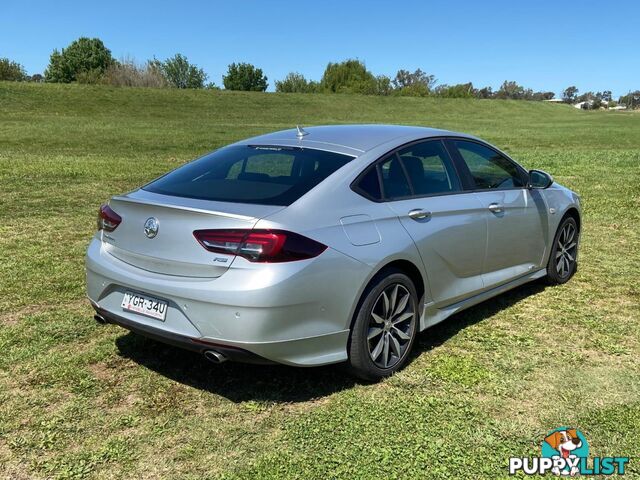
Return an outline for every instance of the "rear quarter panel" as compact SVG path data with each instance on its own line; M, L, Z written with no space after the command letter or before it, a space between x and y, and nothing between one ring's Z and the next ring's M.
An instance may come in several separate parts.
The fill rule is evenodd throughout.
M340 284L339 309L345 322L345 328L349 327L359 300L368 283L381 268L395 260L405 260L414 264L423 275L423 282L427 289L426 296L429 297L427 280L424 276L420 255L412 239L402 226L396 214L384 203L377 203L366 199L349 189L349 182L342 178L329 195L318 195L306 196L283 210L258 221L255 228L268 228L290 230L318 241L360 263L363 268L354 271L353 266L346 262L341 266L335 266L327 280Z

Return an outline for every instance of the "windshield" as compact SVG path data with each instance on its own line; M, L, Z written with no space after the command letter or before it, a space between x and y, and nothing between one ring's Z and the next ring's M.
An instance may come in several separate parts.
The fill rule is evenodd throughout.
M166 195L229 202L288 206L317 185L330 175L353 159L351 156L318 150L295 147L241 145L223 148L177 169L143 187L147 191Z

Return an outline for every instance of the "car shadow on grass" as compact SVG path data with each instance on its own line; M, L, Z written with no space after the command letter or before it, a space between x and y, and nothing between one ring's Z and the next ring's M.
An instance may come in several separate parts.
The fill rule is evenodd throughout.
M459 332L466 328L490 317L526 298L541 292L546 288L545 284L539 281L535 281L523 285L453 315L442 322L422 332L417 339L417 344L412 353L412 360L424 352L440 346Z
M116 339L116 344L121 355L143 366L177 382L222 396L234 402L257 401L283 403L303 402L323 397L355 385L356 381L342 370L334 365L310 368L298 368L281 365L262 365L228 362L213 364L197 353L170 346L129 332Z
M309 368L297 368L280 365L257 365L227 362L216 366L198 354L163 344L129 332L117 338L116 343L121 355L145 367L177 382L222 396L234 402L257 401L283 403L296 403L324 397L333 393L352 387L360 382L349 375L344 369L337 365ZM512 290L455 315L420 334L410 359L409 363L423 353L441 345L462 330L491 316L525 298L540 292L546 287L535 281Z

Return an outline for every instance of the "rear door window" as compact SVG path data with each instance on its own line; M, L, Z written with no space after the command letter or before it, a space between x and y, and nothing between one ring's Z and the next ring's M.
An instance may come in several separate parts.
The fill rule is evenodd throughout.
M452 160L441 140L430 140L413 144L389 155L388 157L370 166L353 186L355 191L375 201L384 200L392 200L460 192L462 189L460 181Z
M414 144L399 151L398 153L404 165L416 196L434 195L455 192L461 190L459 181L451 160L441 140L432 140Z
M143 189L156 193L175 196L227 202L264 204L288 206L313 188L334 172L352 160L351 156L326 151L293 147L265 146L250 146L244 145L224 148L185 165L146 185Z

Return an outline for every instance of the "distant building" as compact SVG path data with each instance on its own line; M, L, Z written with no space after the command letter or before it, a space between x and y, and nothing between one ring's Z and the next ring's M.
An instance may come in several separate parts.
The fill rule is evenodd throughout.
M564 100L556 98L551 98L553 99L547 99L543 100L544 102L555 103L564 103Z
M587 110L592 109L608 109L621 110L626 109L626 106L620 105L610 106L609 107L610 103L600 101L597 105L595 99L589 99L584 101L573 104L574 107L578 109L583 109Z
M596 99L589 99L584 101L577 103L573 105L575 108L588 110L589 109L599 108L600 109L608 109L608 102L604 102L600 101L596 104Z

